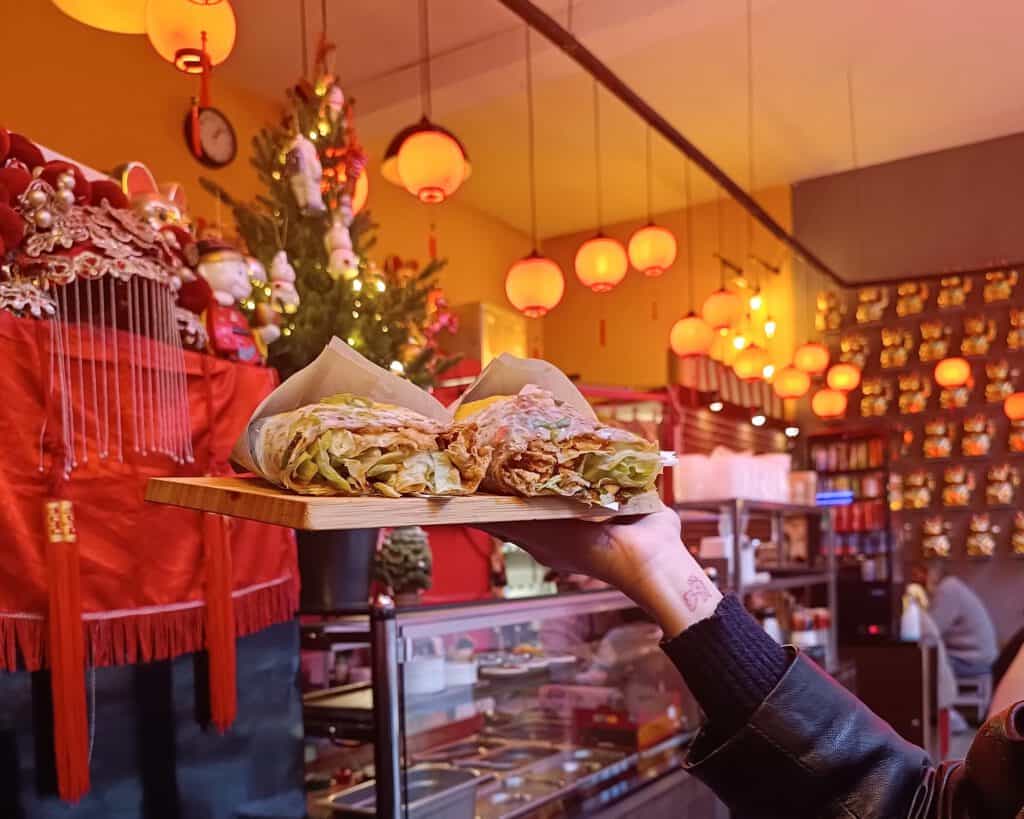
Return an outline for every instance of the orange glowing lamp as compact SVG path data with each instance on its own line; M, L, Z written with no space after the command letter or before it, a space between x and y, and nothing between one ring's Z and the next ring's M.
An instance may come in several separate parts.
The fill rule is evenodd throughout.
M544 316L557 306L563 295L565 287L564 277L560 267L553 261L534 252L513 264L506 274L505 290L510 303L529 318L539 318Z
M725 289L719 289L710 294L703 304L701 312L706 323L714 330L721 330L729 328L743 316L744 308L744 302L738 294Z
M1011 421L1016 421L1024 419L1024 392L1018 392L1012 394L1005 399L1003 407L1006 415Z
M236 18L229 0L147 0L145 12L145 29L151 44L160 56L186 73L199 74L225 61L233 50L236 34Z
M54 4L64 13L81 23L105 31L128 34L141 34L146 32L146 0L54 0Z
M853 364L846 362L839 362L830 367L826 376L826 382L829 388L843 392L848 392L853 390L860 384L861 378L861 370Z
M767 351L755 344L751 344L741 351L736 357L733 363L733 370L738 378L744 381L753 382L763 378L764 369L768 362Z
M818 342L807 342L796 349L794 356L794 366L812 376L816 376L824 373L828 366L831 354L826 346Z
M812 398L812 409L820 418L828 420L842 417L845 413L847 408L847 398L845 393L828 388L817 391Z
M677 241L670 230L650 223L634 232L628 242L628 258L633 267L648 277L659 277L674 263L677 253Z
M951 388L963 386L968 382L971 376L971 367L968 361L961 357L950 357L942 360L935 366L934 377L936 382L940 387Z
M810 387L810 377L806 372L790 365L783 368L776 373L773 386L777 396L783 399L794 399L799 398L806 394Z
M423 117L419 122L398 132L388 146L381 167L381 172L385 179L405 189L423 202L433 204L442 202L453 194L470 175L471 165L462 143L449 131Z
M574 266L577 277L581 283L596 293L605 293L611 290L623 280L628 270L628 261L625 248L615 239L599 234L580 245L575 257Z
M714 340L714 332L702 318L692 311L684 317L676 321L671 329L669 341L670 347L675 355L681 358L687 358L705 355L709 352Z

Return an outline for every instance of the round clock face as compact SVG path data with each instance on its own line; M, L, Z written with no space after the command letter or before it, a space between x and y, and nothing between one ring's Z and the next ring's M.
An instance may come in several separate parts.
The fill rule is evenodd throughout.
M206 164L216 167L227 165L235 158L237 147L236 135L232 126L225 115L215 108L205 108L200 111L198 117L199 139L202 155L198 158ZM190 145L192 144L192 125L191 116L186 116L186 136Z

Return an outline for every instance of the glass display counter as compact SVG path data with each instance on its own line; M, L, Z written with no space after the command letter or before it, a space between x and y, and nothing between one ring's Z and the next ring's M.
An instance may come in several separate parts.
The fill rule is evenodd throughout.
M388 597L377 597L369 611L306 625L307 640L370 653L371 680L305 694L310 817L369 816L462 819L631 815L649 802L664 804L667 816L685 816L682 806L692 804L692 816L713 817L720 808L708 790L680 770L682 753L699 726L699 711L676 670L659 647L660 631L624 595L610 589L514 600L492 600L449 606L396 608Z

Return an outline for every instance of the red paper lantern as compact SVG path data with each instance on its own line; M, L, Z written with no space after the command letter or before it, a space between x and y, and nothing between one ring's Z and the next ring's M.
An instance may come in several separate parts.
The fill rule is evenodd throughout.
M533 318L543 317L559 303L563 295L565 286L564 277L560 267L553 261L534 252L513 264L506 274L505 290L510 303L527 316Z
M961 357L951 357L941 360L935 367L934 376L936 383L940 386L950 388L962 386L967 383L971 376L971 367L968 361Z
M846 394L837 390L827 388L817 391L812 398L812 410L820 417L824 419L835 419L843 416L847 407L847 399Z
M773 386L776 393L781 399L792 399L799 398L806 394L810 387L810 377L806 372L790 365L783 368L776 374Z
M1024 392L1018 392L1012 394L1005 399L1003 407L1006 415L1010 420L1015 421L1024 419Z
M460 143L450 132L436 126L424 119L416 130L405 138L398 149L396 171L402 186L424 203L440 203L453 194L461 185L468 175L468 165L465 153Z
M714 330L721 330L731 326L742 317L744 310L744 302L737 293L723 289L719 289L710 294L703 304L701 312L706 323Z
M575 257L574 268L579 281L596 293L608 292L623 280L628 269L628 262L626 252L621 243L614 239L599 234L580 245Z
M830 355L828 348L819 342L807 342L796 349L793 362L795 367L813 376L822 374L828 366Z
M692 311L686 316L676 321L671 329L669 343L673 352L680 358L688 358L707 354L713 343L713 331L702 318Z
M734 360L733 369L736 375L742 380L750 382L760 380L763 376L764 367L768 362L767 352L756 344L751 344L739 353Z
M651 223L633 233L628 243L628 256L633 267L648 277L656 277L661 275L674 263L677 252L677 243L673 234L667 229Z
M229 0L149 0L146 4L146 33L154 49L166 60L187 73L201 73L204 67L215 66L225 61L232 51L236 34L236 19Z
M147 0L54 0L54 4L65 14L82 23L95 28L116 33L141 34L146 31L145 16Z
M844 362L840 362L832 366L828 371L826 377L826 382L829 388L843 392L848 392L853 390L859 385L861 378L861 373L859 368L850 363Z

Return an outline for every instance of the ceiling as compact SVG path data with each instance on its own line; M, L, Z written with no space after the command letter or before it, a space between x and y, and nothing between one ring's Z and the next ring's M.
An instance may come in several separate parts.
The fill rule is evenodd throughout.
M1024 63L1018 56L1024 4L1012 0L966 3L958 0L753 0L754 126L754 183L760 189L853 168L847 80L852 79L858 165L873 164L1024 130ZM579 0L574 5L574 30L582 41L740 184L749 188L745 0ZM432 0L430 7L434 118L459 134L473 159L473 175L458 195L461 200L525 231L529 226L523 24L495 0ZM327 0L328 33L338 46L336 69L348 94L357 100L359 132L375 158L395 131L419 117L417 5L413 0L377 0L361 3ZM543 237L590 229L596 222L591 81L569 59L534 34L537 121L539 230ZM235 0L240 29L235 53L218 71L222 79L273 100L282 100L284 86L298 76L301 65L299 3L276 0ZM601 106L602 178L606 223L644 216L644 128L632 114L604 93ZM653 197L655 212L682 205L682 157L655 137ZM320 2L307 0L309 39L320 31ZM566 20L566 0L540 0L539 5L562 22ZM715 196L714 186L704 179L695 188L699 199Z

